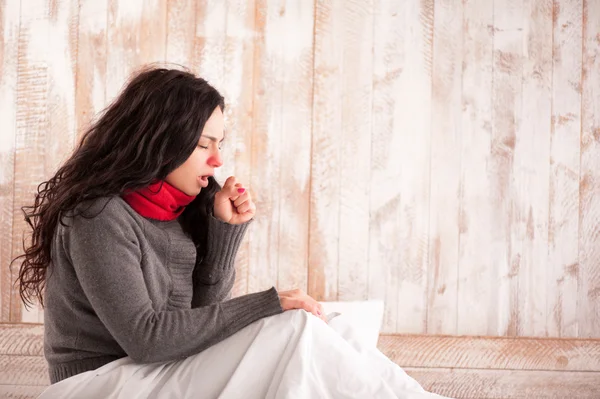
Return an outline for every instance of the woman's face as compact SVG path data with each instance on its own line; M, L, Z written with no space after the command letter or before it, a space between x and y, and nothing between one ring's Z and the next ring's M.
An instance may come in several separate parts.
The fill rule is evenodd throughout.
M220 152L220 147L224 137L224 118L220 107L217 107L207 121L202 132L197 146L194 151L185 162L166 177L165 181L183 192L191 196L196 196L200 193L201 189L207 187L208 183L208 176L214 176L214 169L222 166L222 158Z

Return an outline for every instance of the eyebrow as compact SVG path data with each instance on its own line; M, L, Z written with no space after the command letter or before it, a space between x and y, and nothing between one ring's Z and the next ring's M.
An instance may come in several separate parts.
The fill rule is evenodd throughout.
M210 140L211 141L216 142L218 141L217 138L211 136L203 135L202 134L201 138L205 138ZM222 143L225 139L225 137L218 142Z

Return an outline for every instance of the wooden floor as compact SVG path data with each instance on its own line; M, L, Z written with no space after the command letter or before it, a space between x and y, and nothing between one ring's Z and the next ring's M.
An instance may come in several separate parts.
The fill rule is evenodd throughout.
M473 337L396 335L382 335L378 345L381 351L403 368L429 391L456 398L552 398L569 399L581 398L600 399L600 339L564 339ZM46 364L43 355L43 326L28 324L0 324L0 398L35 398L49 383Z

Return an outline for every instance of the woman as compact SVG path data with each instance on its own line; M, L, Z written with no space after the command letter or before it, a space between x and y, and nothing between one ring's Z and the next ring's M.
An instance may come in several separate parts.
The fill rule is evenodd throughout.
M224 139L224 98L204 80L184 71L154 68L139 73L84 135L72 155L51 179L40 186L33 206L25 208L26 220L33 229L32 244L26 250L19 275L21 298L29 305L36 296L45 307L45 328L44 347L52 385L44 392L43 397L187 397L227 397L225 388L239 366L207 362L212 349L227 348L226 361L248 352L250 343L237 349L235 340L226 345L223 341L256 322L292 309L300 309L307 312L288 313L286 324L303 325L301 331L308 331L308 324L320 323L310 331L317 331L327 325L321 304L299 290L277 292L275 288L231 299L230 294L235 278L234 260L241 240L257 209L246 187L234 177L229 177L221 188L212 175L222 165L221 144ZM201 394L190 381L182 383L180 378L193 372L197 380L206 377ZM254 384L255 397L264 397L275 381L262 378L262 389ZM251 397L247 387L232 388L231 397ZM284 335L281 352L298 333L297 329ZM281 319L273 318L270 331L281 331ZM302 319L308 312L321 319ZM135 386L139 396L132 396L131 386ZM268 334L255 332L264 339ZM327 330L321 336L335 333Z

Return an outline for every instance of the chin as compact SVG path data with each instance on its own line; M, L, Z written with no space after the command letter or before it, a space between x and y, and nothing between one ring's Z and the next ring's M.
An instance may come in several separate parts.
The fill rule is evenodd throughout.
M196 196L201 192L202 188L200 187L198 188L193 191L189 191L191 190L186 191L185 193L190 196Z
M191 185L189 186L187 186L179 188L180 191L185 194L189 196L197 196L199 193L201 189L201 187L195 187Z

